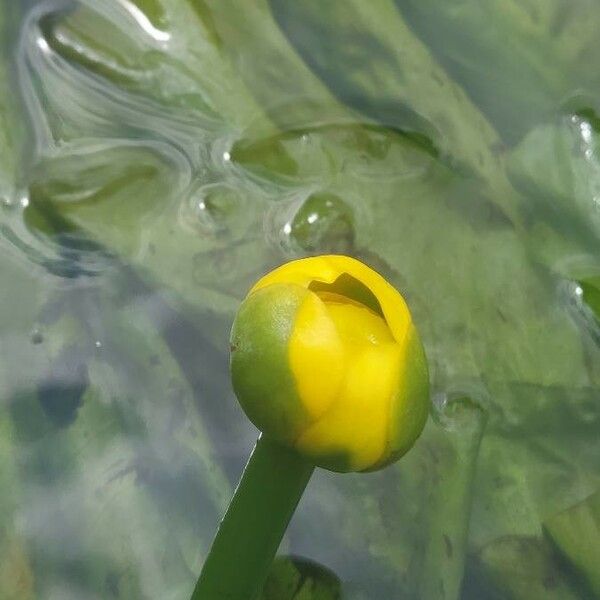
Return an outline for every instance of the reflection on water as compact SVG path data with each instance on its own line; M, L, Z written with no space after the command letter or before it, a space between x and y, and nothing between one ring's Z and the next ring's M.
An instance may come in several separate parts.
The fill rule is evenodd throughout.
M572 554L557 559L547 533L548 519L578 505L600 487L600 283L600 96L596 78L579 64L594 55L600 11L591 1L554 0L542 9L532 0L510 13L511 0L461 2L459 29L452 9L430 10L431 2L340 3L212 0L48 0L0 4L0 28L7 32L0 58L0 425L0 551L0 596L12 599L187 598L256 433L238 408L227 377L228 332L237 304L260 273L286 260L315 253L344 252L364 260L394 282L407 298L425 341L434 392L432 417L420 442L398 465L370 475L315 474L280 551L311 558L335 572L344 598L482 598L498 593L510 598L582 598L590 576ZM281 559L270 585L305 600L316 568L312 562ZM322 583L332 598L339 597L336 577L324 569ZM586 544L598 543L600 531L581 532ZM553 64L541 59L545 48L559 57Z

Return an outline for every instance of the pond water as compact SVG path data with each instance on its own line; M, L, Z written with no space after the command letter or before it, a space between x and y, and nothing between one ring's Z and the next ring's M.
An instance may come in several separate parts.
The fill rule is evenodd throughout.
M236 308L253 280L285 260L320 253L350 253L380 271L406 296L422 336L431 368L432 414L421 440L399 463L378 473L345 475L316 471L279 551L307 561L281 562L281 588L270 599L317 599L310 579L337 577L344 600L600 598L600 83L600 9L594 0L418 0L336 1L130 0L0 1L0 597L10 599L188 599L219 521L257 435L232 396L228 372L228 333Z

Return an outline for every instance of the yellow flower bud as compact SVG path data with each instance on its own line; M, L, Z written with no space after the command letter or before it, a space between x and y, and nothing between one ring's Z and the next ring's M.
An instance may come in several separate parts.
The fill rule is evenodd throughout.
M235 392L246 414L264 434L297 450L318 465L336 471L361 471L378 469L398 459L412 446L424 427L429 410L429 387L427 365L423 349L408 308L401 295L380 275L357 260L343 256L319 256L293 261L276 269L258 281L240 307L234 323L231 338L231 370Z

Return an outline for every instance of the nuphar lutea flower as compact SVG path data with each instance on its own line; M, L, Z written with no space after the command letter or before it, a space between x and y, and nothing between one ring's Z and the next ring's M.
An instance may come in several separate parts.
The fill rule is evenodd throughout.
M398 459L412 446L424 427L429 407L428 372L423 348L404 299L383 277L357 260L343 256L320 256L293 261L276 269L258 281L242 304L236 317L231 336L231 367L234 389L246 414L265 435L296 450L319 466L336 471L361 471L378 469Z

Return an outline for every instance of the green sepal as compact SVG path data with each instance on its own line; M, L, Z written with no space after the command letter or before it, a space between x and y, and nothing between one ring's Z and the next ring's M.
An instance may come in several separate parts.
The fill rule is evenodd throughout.
M308 417L297 391L296 384L290 365L288 348L297 312L304 300L310 292L301 286L293 284L273 284L250 294L241 305L233 325L230 341L231 347L231 370L233 387L241 405L250 420L262 431L274 439L288 444L308 426Z

